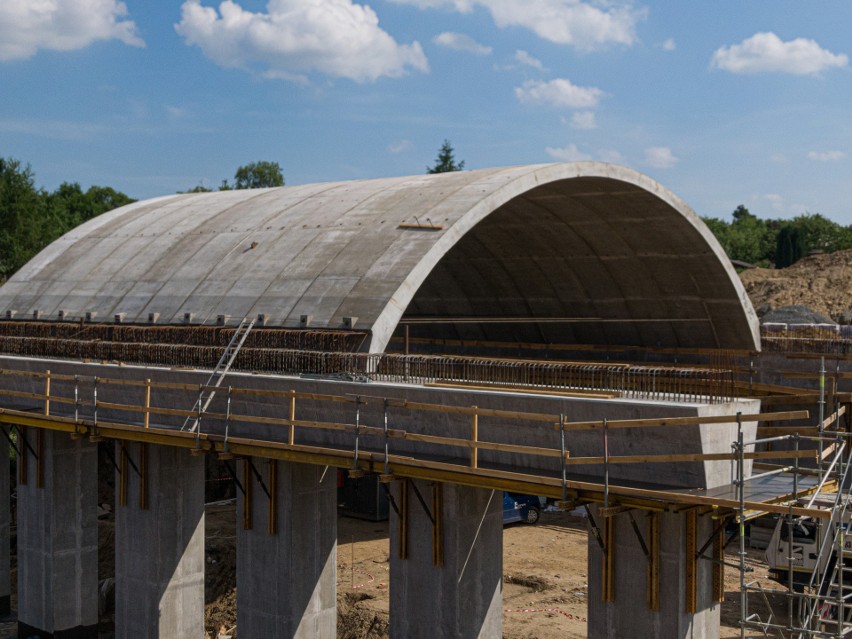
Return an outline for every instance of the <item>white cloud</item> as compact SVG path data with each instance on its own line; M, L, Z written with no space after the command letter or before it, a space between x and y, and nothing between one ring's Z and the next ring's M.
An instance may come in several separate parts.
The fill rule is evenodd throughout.
M624 163L624 157L620 152L614 149L600 149L596 151L588 153L580 150L576 144L569 144L564 147L559 148L553 147L546 147L545 152L553 158L560 161L593 161L595 160L608 163Z
M739 44L719 48L713 55L711 61L712 66L732 73L743 74L770 72L781 72L800 75L815 74L831 67L845 67L848 63L848 57L844 54L835 54L820 47L815 40L800 38L785 42L772 32L758 33Z
M809 160L826 162L843 160L847 156L844 152L837 150L830 150L828 151L811 151L807 153L807 157Z
M135 22L124 19L127 14L126 4L115 0L1 0L0 5L0 61L31 58L40 49L59 51L68 51L82 48L96 41L116 39L131 46L144 46L143 40L137 36Z
M611 44L633 45L637 40L636 24L648 14L645 9L635 9L630 2L584 2L580 0L527 0L523 2L516 0L390 0L395 3L413 5L423 9L432 8L449 8L463 13L469 12L477 5L489 11L496 25L501 28L518 27L529 29L541 38L555 43L573 46L581 50L590 50Z
M67 120L17 119L0 119L0 133L22 134L50 139L75 141L82 140L90 140L109 131L103 123L78 122Z
M611 149L605 149L598 151L598 156L601 161L611 163L623 163L624 159L622 155L619 151Z
M787 162L787 158L785 154L777 152L770 155L770 161L777 163L783 163Z
M762 198L770 203L773 210L777 211L781 211L783 208L784 200L782 196L776 193L763 194Z
M562 148L546 147L545 150L548 155L557 160L569 162L586 161L590 161L593 159L591 155L581 152L575 144L570 144Z
M676 48L676 41L672 38L668 38L661 44L661 48L665 51L674 51Z
M434 43L453 50L469 52L478 55L488 55L492 52L492 48L482 44L465 34L453 32L443 32L434 38Z
M421 9L432 9L448 7L452 8L462 13L467 13L471 11L475 2L472 0L390 0L398 4L407 4L416 6Z
M414 143L410 140L405 139L397 141L391 144L387 147L387 151L392 154L398 154L411 149L414 148Z
M525 51L521 50L517 50L515 53L515 60L521 64L527 66L543 71L544 69L542 62Z
M179 106L165 104L167 105L163 105L168 121L174 122L185 121L191 114L187 108Z
M571 122L571 126L576 129L581 129L585 130L594 129L597 127L595 113L591 111L584 111L580 112L576 112L572 114Z
M266 76L298 81L312 71L362 82L374 81L383 76L397 77L411 69L428 72L428 63L419 42L401 46L386 32L380 28L375 12L368 6L356 4L349 0L269 0L266 14L247 11L231 0L223 0L218 10L200 5L200 0L188 0L181 6L182 18L175 28L188 44L199 46L207 57L223 67L250 69L254 64L264 67Z
M528 80L520 87L515 88L515 95L520 102L527 104L539 104L562 108L587 109L597 106L599 99L605 95L603 91L594 87L582 87L572 84L568 79L558 78L548 82L537 80Z
M680 161L679 158L675 157L669 147L650 147L645 150L645 163L655 168L672 168Z

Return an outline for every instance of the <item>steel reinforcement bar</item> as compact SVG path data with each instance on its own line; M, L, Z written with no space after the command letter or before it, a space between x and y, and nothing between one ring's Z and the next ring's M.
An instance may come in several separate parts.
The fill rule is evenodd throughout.
M9 338L9 348L22 348L14 345L14 338L32 340L51 340L41 347L47 349L70 350L74 349L73 343L79 342L78 349L86 350L89 343L108 342L147 345L179 345L222 348L228 345L236 330L235 326L172 325L148 325L93 323L65 321L8 321L0 321L0 345L5 344L4 339ZM247 338L245 347L348 352L357 350L369 334L364 331L325 329L294 329L256 326Z
M258 347L246 344L239 352L233 366L234 370L355 378L415 383L454 382L581 391L586 390L611 392L621 396L657 400L699 401L709 403L724 403L734 398L734 372L730 369L711 366L673 366L561 361L543 361L477 357L343 352ZM225 346L33 337L0 336L0 353L29 357L105 361L171 367L214 368ZM165 333L179 329L166 327ZM132 331L122 336L133 337Z

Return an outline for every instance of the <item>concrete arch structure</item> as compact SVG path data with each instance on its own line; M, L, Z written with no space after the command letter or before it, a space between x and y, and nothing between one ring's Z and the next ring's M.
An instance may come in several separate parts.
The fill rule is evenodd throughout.
M417 324L418 336L515 341L732 348L759 348L758 320L735 271L708 229L684 202L652 179L622 166L587 162L486 169L457 173L199 194L180 194L139 202L102 215L52 243L0 288L0 313L11 311L22 320L40 310L42 319L81 317L90 312L96 320L110 322L120 313L125 322L147 324L152 313L163 323L183 324L186 313L197 323L213 324L220 314L236 318L264 313L270 326L299 327L301 316L312 316L311 327L341 328L345 317L357 318L356 327L370 330L369 351L383 351L402 319L452 317L455 321Z

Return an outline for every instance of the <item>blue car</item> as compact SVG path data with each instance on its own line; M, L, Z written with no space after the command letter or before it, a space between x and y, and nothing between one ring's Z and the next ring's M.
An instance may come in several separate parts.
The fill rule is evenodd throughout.
M539 498L535 496L504 492L503 505L503 524L505 525L516 522L523 522L529 524L535 524L539 521L541 510L541 504Z

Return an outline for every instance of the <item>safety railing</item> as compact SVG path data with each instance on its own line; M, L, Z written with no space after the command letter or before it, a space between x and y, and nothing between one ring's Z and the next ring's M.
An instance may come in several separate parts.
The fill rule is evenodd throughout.
M541 493L558 496L582 490L606 499L610 492L622 499L670 500L675 503L705 504L734 509L740 505L735 500L713 499L682 492L636 489L609 483L607 468L619 464L736 462L735 453L701 453L609 455L606 441L624 429L710 427L741 421L774 422L807 417L807 411L777 413L627 420L567 421L565 415L417 402L397 398L360 395L339 395L245 387L223 387L214 410L187 410L174 405L192 406L191 396L206 389L204 385L13 370L0 370L0 423L65 431L73 435L178 445L198 452L295 459L328 465L330 456L338 458L335 465L390 475L404 468L419 468L437 472L466 473L510 483L526 482L541 486ZM602 456L571 456L574 433L597 430L601 435ZM497 452L543 460L521 472L506 472L504 458L495 462ZM604 480L600 483L567 479L569 467L600 467ZM452 428L439 436L421 425L434 422L419 416L425 413L442 413ZM814 452L745 452L745 459L769 459L814 456ZM747 503L750 508L787 513L786 508L761 502ZM179 429L186 417L198 418L199 426L194 434ZM550 440L551 445L530 445L530 428L539 424L539 441ZM318 420L318 415L339 415L341 411L351 416L351 421ZM418 449L401 452L396 442L417 443ZM257 426L272 428L259 438ZM435 447L445 450L435 462ZM479 455L482 451L493 453L488 460Z

